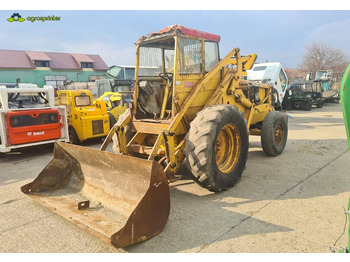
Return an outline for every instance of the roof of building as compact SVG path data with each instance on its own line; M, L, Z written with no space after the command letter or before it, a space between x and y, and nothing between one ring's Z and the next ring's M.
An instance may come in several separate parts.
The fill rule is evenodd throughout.
M109 68L99 55L81 54L60 53L56 52L25 51L11 50L0 50L0 68L29 69L36 69L34 61L49 61L49 68L52 69L81 70L81 62L88 62L93 64L93 70L107 70Z

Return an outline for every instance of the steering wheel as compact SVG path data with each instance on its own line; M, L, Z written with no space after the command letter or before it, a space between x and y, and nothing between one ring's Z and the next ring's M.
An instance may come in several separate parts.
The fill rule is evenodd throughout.
M159 77L160 77L168 82L168 83L172 82L173 78L173 73L169 73L163 72L165 73L159 73Z

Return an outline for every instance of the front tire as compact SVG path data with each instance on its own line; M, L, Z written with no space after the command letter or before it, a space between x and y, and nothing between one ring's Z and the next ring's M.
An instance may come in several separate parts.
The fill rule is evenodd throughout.
M323 101L318 101L316 105L317 108L322 108L323 106Z
M304 103L304 108L306 111L310 111L312 107L312 101L310 100L306 100Z
M186 146L185 151L186 159L186 163L193 176L193 179L201 186L214 192L218 192L226 190L234 186L241 177L243 171L247 160L248 152L248 135L246 123L242 113L237 107L230 105L215 105L203 109L191 123L189 132L186 136Z
M263 122L261 132L261 142L263 150L267 156L276 156L282 153L285 147L287 141L288 131L288 119L287 115L281 112L272 111L267 114Z
M69 141L72 145L73 144L79 145L80 143L79 137L78 136L74 128L72 127L73 126L69 127Z

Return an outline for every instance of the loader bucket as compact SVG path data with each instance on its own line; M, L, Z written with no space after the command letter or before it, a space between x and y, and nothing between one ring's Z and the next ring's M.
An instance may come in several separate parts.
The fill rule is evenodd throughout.
M123 247L146 240L160 233L166 224L170 209L170 198L168 182L164 174L162 166L156 162L112 153L64 143L55 142L54 157L34 181L21 187L22 192L28 195L41 204L102 239L111 243L116 247Z

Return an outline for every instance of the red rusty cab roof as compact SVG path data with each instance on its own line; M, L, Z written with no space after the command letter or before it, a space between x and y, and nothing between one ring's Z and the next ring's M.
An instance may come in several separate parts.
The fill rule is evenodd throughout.
M200 38L216 42L220 42L220 36L218 35L209 33L195 29L190 28L179 25L171 25L157 32L153 33L151 33L146 36L141 37L138 42L141 42L158 37L162 35L184 35L191 36L196 38Z

